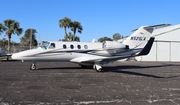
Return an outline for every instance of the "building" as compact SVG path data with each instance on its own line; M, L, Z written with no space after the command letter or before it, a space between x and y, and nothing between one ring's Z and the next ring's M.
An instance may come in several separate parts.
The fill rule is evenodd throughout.
M136 60L139 61L170 61L177 62L175 61L179 62L180 60L180 24L172 26L170 26L154 30L154 31L151 36L156 38L154 42L151 50L149 54L145 56L136 57Z

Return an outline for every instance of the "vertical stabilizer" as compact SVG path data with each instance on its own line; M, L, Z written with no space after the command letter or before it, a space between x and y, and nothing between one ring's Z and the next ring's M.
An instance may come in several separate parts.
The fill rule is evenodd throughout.
M130 36L123 41L123 44L128 45L130 49L144 48L148 41L150 37L150 36L152 33L154 29L152 26L149 26L145 27L147 26L143 26L141 27L137 30Z

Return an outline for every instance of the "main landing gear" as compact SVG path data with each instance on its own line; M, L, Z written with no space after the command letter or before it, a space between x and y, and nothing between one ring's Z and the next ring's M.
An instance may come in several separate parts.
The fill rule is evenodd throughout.
M36 62L33 62L30 67L30 70L36 70L37 69L36 66Z
M96 72L103 72L102 67L100 64L94 64L93 67L94 70L96 70ZM88 68L90 67L86 65L78 64L83 68ZM91 65L90 69L92 67Z
M98 72L103 72L102 67L102 66L98 64L94 64L93 67L93 69L97 71Z

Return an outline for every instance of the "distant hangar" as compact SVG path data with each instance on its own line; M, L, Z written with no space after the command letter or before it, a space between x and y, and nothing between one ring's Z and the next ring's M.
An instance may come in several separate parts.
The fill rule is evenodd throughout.
M179 62L180 60L180 24L177 25L171 26L170 26L154 30L154 31L151 36L151 37L155 37L155 41L154 42L151 50L149 54L145 56L136 57L136 60L139 61L170 61L177 62L175 61Z

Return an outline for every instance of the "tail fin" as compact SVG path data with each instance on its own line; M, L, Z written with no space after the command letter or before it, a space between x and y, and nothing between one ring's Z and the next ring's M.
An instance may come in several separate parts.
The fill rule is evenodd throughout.
M125 40L124 39L123 44L128 45L130 49L143 48L144 48L147 43L149 39L151 34L152 34L153 30L156 29L172 25L167 23L165 24L161 24L149 26L143 26L138 29L133 30L134 33L129 37Z
M153 32L154 28L151 26L146 26L148 27L143 26L141 27L133 33L133 34L123 41L123 44L128 45L130 49L143 48L144 48L148 41L152 32Z
M149 53L153 44L155 38L153 37L152 36L146 45L138 55L138 56L150 54Z

